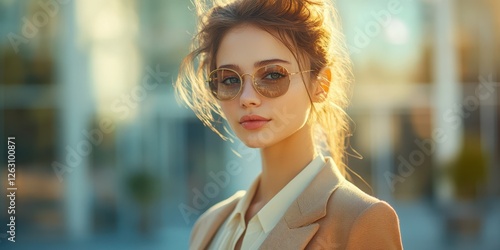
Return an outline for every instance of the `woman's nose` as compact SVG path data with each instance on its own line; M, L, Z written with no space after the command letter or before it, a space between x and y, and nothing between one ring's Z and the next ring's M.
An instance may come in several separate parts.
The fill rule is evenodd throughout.
M257 92L254 87L253 84L253 77L249 74L244 74L243 76L242 74L243 87L242 92L240 96L240 103L242 107L244 107L259 106L261 102L261 96Z

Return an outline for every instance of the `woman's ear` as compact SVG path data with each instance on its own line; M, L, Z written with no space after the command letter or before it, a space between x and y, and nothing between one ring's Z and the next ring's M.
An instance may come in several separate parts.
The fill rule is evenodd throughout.
M327 98L332 78L331 70L330 67L324 67L319 73L315 82L315 87L314 91L313 100L315 102L323 102Z

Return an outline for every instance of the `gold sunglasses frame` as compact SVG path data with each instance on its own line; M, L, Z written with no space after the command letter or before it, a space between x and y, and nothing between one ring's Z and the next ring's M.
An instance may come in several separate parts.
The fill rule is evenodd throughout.
M218 98L217 94L210 88L210 80L209 80L205 81L209 84L210 93L211 92L214 97L218 100L223 101L228 101L232 100L238 96L239 96L243 89L245 83L243 79L244 76L247 75L251 76L252 80L252 85L255 91L260 95L269 98L276 98L281 96L285 94L288 90L282 94L278 95L280 96L270 97L266 96L259 91L257 85L258 87L258 84L255 80L255 74L260 70L267 67L274 66L278 66L282 68L286 71L288 78L288 86L291 82L291 78L290 77L297 74L311 72L315 70L309 70L294 72L290 72L283 66L275 64L270 64L272 65L267 65L259 68L254 71L253 74L247 73L241 74L235 70L230 68L220 68L212 70L209 74L208 77L210 79L210 76L215 72L221 70L227 70L236 73L239 77L241 82L240 87L238 91L232 98L226 99L222 99Z

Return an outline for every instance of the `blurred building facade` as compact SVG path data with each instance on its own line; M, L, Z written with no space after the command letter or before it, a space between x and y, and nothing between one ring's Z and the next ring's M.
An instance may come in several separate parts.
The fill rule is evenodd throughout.
M191 112L177 103L172 88L180 62L189 50L189 41L195 31L195 15L186 1L149 1L115 0L108 1L34 0L14 1L0 0L0 136L16 136L18 196L18 232L23 246L36 248L45 243L49 250L75 243L104 248L110 245L132 248L146 246L152 249L163 247L186 248L190 229L197 217L207 208L238 190L247 188L260 169L258 151L247 148L237 141L226 143L201 124ZM500 247L497 235L500 228L500 152L499 141L500 3L495 0L470 1L466 0L376 0L339 0L337 3L354 65L355 83L350 113L355 127L351 153L359 152L365 159L349 158L349 166L363 177L368 185L358 178L353 180L360 188L392 203L400 216L403 240L406 249L455 247L460 246L493 249ZM6 185L6 166L1 162L1 187ZM0 213L0 222L7 221L7 213ZM0 156L5 160L6 148L2 145ZM0 195L0 204L6 204L5 195Z

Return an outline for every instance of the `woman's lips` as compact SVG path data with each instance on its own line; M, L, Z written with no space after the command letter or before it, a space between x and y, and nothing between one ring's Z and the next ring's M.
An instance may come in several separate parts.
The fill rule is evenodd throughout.
M244 128L248 130L255 130L260 128L265 125L265 124L270 121L249 121L240 123L242 126Z
M246 115L242 117L241 118L239 122L242 126L244 128L248 130L254 130L258 129L262 127L270 121L271 120L257 115Z

